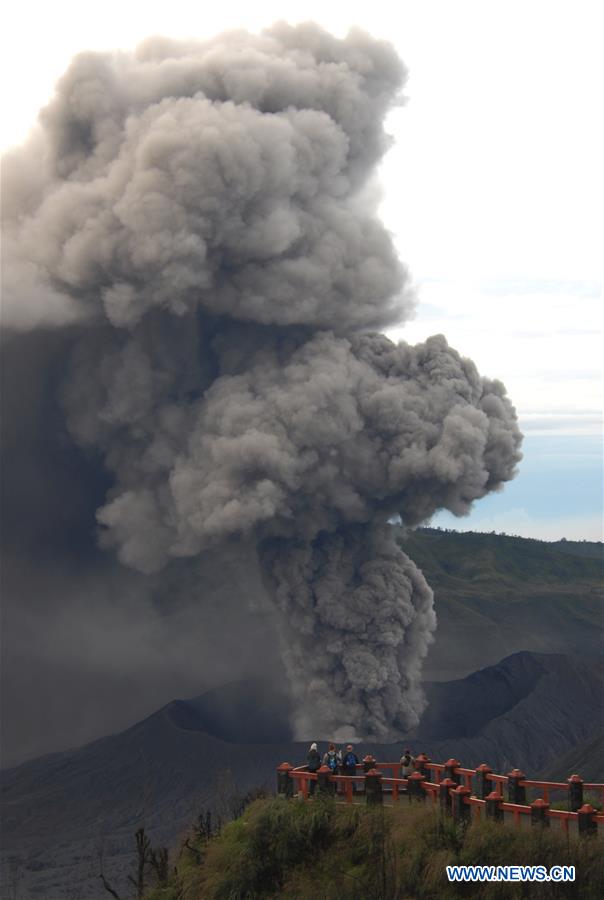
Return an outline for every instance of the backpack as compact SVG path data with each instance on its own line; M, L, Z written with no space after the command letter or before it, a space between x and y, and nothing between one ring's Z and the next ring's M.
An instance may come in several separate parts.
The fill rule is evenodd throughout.
M336 771L338 764L337 757L335 753L328 755L327 765L332 772Z
M357 759L354 753L348 752L344 759L344 766L351 769L356 767Z

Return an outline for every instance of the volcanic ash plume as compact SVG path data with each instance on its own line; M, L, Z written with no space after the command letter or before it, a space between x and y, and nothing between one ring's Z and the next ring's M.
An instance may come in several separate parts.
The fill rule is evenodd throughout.
M397 514L408 527L425 521L440 507L462 515L472 503L513 476L521 442L514 411L500 382L484 379L438 335L417 347L393 343L373 330L406 318L413 306L406 272L376 215L370 177L389 143L381 125L406 79L404 68L391 47L357 31L339 41L314 26L279 25L257 36L236 32L203 44L151 39L134 54L83 54L72 63L29 144L6 160L7 328L61 327L76 335L60 391L68 430L78 445L99 456L113 483L97 515L102 546L114 549L121 562L146 574L157 573L176 560L242 541L256 545L296 703L297 735L336 734L382 739L415 724L422 707L420 667L435 626L432 595L420 572L397 546L388 519Z
M337 740L352 739L356 733L385 737L415 721L423 700L419 684L421 663L436 624L432 592L414 563L398 548L387 526L350 526L334 534L322 533L314 542L270 540L263 549L263 562L272 575L276 604L282 615L283 657L290 677L295 704L294 729L297 734L330 734Z

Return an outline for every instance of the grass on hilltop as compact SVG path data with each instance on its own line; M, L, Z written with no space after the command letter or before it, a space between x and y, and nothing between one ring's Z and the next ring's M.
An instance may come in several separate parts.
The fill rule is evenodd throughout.
M259 800L252 804L239 819L228 824L216 838L191 844L182 851L171 884L148 895L148 900L238 900L283 897L301 900L436 900L458 897L487 898L579 898L589 900L604 896L604 856L600 838L577 839L539 828L517 830L512 827L489 822L475 823L463 829L428 806L403 803L396 807L376 808L337 806L330 798L309 804L279 799ZM563 884L548 883L448 884L445 873L446 864L541 865L575 865L576 882Z

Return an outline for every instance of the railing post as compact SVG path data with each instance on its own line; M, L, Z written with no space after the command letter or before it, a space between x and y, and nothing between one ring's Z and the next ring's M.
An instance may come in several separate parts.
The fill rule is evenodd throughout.
M382 775L377 769L371 769L365 773L365 785L366 801L367 805L379 805L383 803L382 780Z
M525 779L525 775L519 769L515 768L508 775L508 802L516 804L523 805L526 803L526 787L519 783Z
M309 797L309 793L311 786L316 786L316 782L313 781L306 778L300 778L300 786L299 795L301 792L302 798L306 803Z
M531 824L535 826L549 827L550 823L548 814L550 806L544 799L539 798L531 803Z
M420 773L424 776L424 780L428 779L427 778L428 772L427 765L430 761L429 757L425 753L420 753L415 759L414 763L416 772Z
M471 817L471 805L465 801L471 794L471 790L464 786L458 785L452 792L452 806L453 816L456 822L463 823L469 822Z
M494 821L503 821L504 817L503 809L501 808L502 798L501 794L497 791L493 791L485 797L486 805L486 817Z
M577 812L583 805L583 781L579 775L573 774L568 780L568 794L570 810L573 812Z
M461 775L455 771L461 765L459 761L453 758L451 758L445 763L444 768L444 773L445 777L450 779L454 781L457 786L461 783Z
M581 836L585 837L595 835L597 834L597 823L595 819L596 810L589 804L585 804L577 811L578 821L578 831Z
M439 783L439 798L441 811L448 815L452 815L452 800L450 792L451 789L456 787L455 783L452 779L446 778Z
M424 776L419 770L411 774L408 778L408 796L410 800L419 800L424 801L426 797L426 791L422 783L426 780Z
M348 805L353 803L353 783L349 778L344 783L344 789L345 801Z
M290 776L293 766L287 762L283 762L277 769L277 792L279 796L282 796L288 799L293 796L293 780Z
M367 754L362 760L363 768L363 773L365 774L375 768L375 764L376 760L371 754Z
M476 775L476 796L480 799L485 800L492 790L491 783L487 776L491 774L492 770L487 764L482 764L475 769Z
M317 771L318 794L325 795L332 793L335 786L335 783L330 782L331 769L326 765L322 765Z

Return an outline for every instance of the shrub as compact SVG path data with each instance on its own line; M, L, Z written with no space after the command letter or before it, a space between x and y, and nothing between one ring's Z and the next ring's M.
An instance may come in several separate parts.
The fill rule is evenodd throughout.
M401 803L395 807L344 807L327 798L308 803L278 799L255 801L240 819L226 826L206 847L203 864L181 866L174 882L174 893L155 893L149 900L244 900L283 897L299 900L443 900L460 897L489 898L594 898L604 896L604 858L601 839L568 839L557 830L521 829L487 821L460 827L430 806ZM508 865L575 865L577 880L574 884L500 883L448 883L445 868L447 864Z

